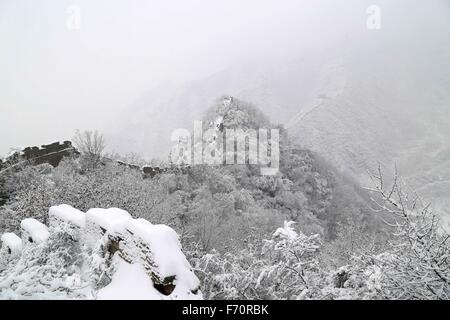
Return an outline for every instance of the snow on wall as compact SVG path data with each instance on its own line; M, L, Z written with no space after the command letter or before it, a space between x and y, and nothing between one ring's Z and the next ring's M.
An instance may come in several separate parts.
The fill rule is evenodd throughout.
M40 243L44 242L48 239L49 235L48 227L43 224L35 219L31 218L23 219L21 223L22 235L22 242L27 243L31 242L34 243Z
M22 251L22 240L18 236L13 233L6 233L1 236L0 259L0 271L7 267L10 262L16 260L16 258L19 258Z
M18 255L21 253L22 249L22 241L20 237L13 233L6 233L1 236L1 242L2 244L1 249L2 253L6 253L12 255Z
M125 226L126 230L134 235L135 242L135 246L139 248L138 252L140 253L138 260L159 282L163 283L165 278L175 277L175 284L182 285L193 290L199 287L199 281L192 271L188 262L181 250L181 244L179 241L178 234L171 228L165 225L155 225L144 219L129 220Z
M74 208L70 205L62 204L63 205L54 206L50 207L49 212L50 227L55 227L62 222L64 222L74 227L82 229L85 227L85 223L86 219L85 217L85 213L79 210Z
M116 224L121 223L126 220L131 219L131 215L126 211L121 209L115 208L104 209L100 208L95 208L87 211L86 216L86 220L93 222L104 229L109 230Z
M99 229L95 228L95 224L100 225L104 230L102 236L108 238L110 244L109 253L117 253L125 261L131 264L137 264L141 266L147 275L160 290L167 296L179 299L198 299L202 297L199 291L200 282L193 272L188 261L182 252L177 233L171 228L165 225L154 225L144 219L133 219L127 214L125 215L123 210L112 213L116 216L106 223L104 218L105 211L95 209L95 211L89 210L87 216L88 221L86 226L91 226L88 232L94 232L98 238Z
M11 233L6 233L1 237L2 243L2 258L4 250L20 253L23 244L36 243L44 243L49 237L51 232L61 223L72 226L80 231L80 238L82 247L93 249L99 246L108 249L105 253L105 258L115 261L117 268L111 283L98 292L98 299L202 299L202 295L199 289L200 284L184 254L177 233L171 228L165 225L155 225L144 219L133 219L129 213L117 208L104 209L96 208L84 213L68 205L60 205L49 208L49 213L51 229L33 218L24 219L21 223L22 239Z
M115 208L104 209L100 208L94 208L87 211L85 219L85 240L88 247L93 248L105 234L115 226L113 225L119 224L126 220L131 219L131 215L127 212L121 209Z

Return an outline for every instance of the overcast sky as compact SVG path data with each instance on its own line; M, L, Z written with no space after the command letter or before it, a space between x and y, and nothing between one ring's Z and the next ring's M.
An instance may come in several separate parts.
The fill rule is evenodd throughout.
M366 24L368 1L332 0L275 0L158 0L88 0L84 1L42 0L0 0L0 155L7 153L10 147L36 145L71 138L75 129L102 128L113 119L118 110L125 108L151 88L165 82L181 82L201 78L242 61L256 59L291 59L303 50L336 44L348 35L367 32ZM412 14L430 14L414 8L413 1L392 1L374 1L380 5L387 27L395 25L395 17ZM80 9L80 29L67 28L68 18L73 17L73 11L67 12L71 5ZM448 16L449 2L437 0L432 14Z

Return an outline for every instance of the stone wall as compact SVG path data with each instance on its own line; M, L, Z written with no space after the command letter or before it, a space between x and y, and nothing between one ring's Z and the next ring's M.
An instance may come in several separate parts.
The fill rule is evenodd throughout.
M75 156L79 155L79 153L70 141L64 141L63 143L57 142L39 147L28 147L23 150L21 154L22 159L31 161L35 165L47 163L56 168L64 157Z
M146 178L153 178L158 175L162 174L162 173L167 171L167 168L161 168L157 166L153 167L149 166L144 166L142 169L142 171L145 179Z
M54 167L57 167L64 157L76 157L80 155L77 149L73 147L71 141L64 141L63 143L57 142L39 147L28 147L22 150L16 152L4 159L0 159L0 173L4 173L13 168L20 169L22 164L31 164L33 165L48 164ZM8 198L8 194L4 191L3 184L4 182L0 174L0 207L4 205Z
M181 273L177 272L164 275L160 267L161 260L156 261L150 240L142 238L148 235L147 230L144 236L140 235L143 229L135 224L145 222L151 226L155 226L145 220L128 218L127 223L117 223L106 226L101 221L91 214L82 212L66 205L50 207L49 214L50 228L32 218L24 219L21 224L21 246L31 248L39 243L47 241L51 233L57 230L64 230L74 236L72 240L78 242L83 248L87 248L88 253L96 248L100 248L102 258L111 261L115 253L126 262L132 264L140 264L153 283L155 289L162 294L175 299L180 292L186 292L192 298L202 297L199 291L199 283L187 261L187 266L172 249L164 253L177 259L175 262L185 268ZM2 234L2 242L0 248L0 269L7 262L17 258L21 254L10 249ZM170 238L164 236L171 233L177 234L170 228L164 225L165 229L149 233L156 234L155 243L167 242ZM188 281L181 281L188 272L197 280L193 283ZM178 275L184 275L179 280ZM181 244L178 248L181 253ZM109 210L120 210L113 208ZM184 254L181 258L185 260ZM178 292L174 291L177 287ZM78 217L75 211L78 211ZM23 254L27 253L26 249ZM55 210L59 208L63 210ZM11 235L7 238L11 239Z
M16 152L4 159L0 161L0 171L3 171L20 163L30 163L34 165L44 164L46 163L51 165L56 168L64 157L78 157L80 154L70 141L64 141L63 143L57 142L39 147L36 146L32 147L28 147Z

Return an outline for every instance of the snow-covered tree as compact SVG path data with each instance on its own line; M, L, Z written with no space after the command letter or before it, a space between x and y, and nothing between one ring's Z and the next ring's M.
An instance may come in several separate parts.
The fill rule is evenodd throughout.
M207 298L232 299L299 299L312 297L316 293L317 281L320 276L317 255L321 245L320 239L317 234L307 236L292 229L293 222L285 222L283 227L276 230L271 239L265 240L261 246L250 245L245 249L241 251L222 254L213 251L200 257L193 256L197 273L201 278L203 285L202 291Z
M78 243L73 238L72 229L62 226L51 231L49 239L41 243L30 243L25 247L19 260L9 264L8 267L0 272L0 297L3 299L60 299L81 298L86 296L79 292L87 284L83 282L81 275L82 258L81 249Z
M447 231L440 227L439 219L436 213L432 211L430 205L424 205L418 196L409 194L405 185L396 173L393 182L389 185L383 175L380 165L377 173L371 176L376 187L369 189L379 197L373 199L377 206L377 211L388 213L391 219L387 223L394 229L394 238L388 251L378 255L367 257L370 263L377 266L381 269L381 283L379 291L383 298L394 299L450 299L450 236Z

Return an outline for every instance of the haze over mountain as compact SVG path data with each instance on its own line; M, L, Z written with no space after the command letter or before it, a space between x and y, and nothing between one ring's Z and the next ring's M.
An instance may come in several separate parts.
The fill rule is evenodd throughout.
M367 184L367 169L373 169L379 160L388 168L393 168L395 163L408 183L440 210L450 211L450 146L448 142L450 137L450 20L442 19L426 24L423 16L413 15L400 20L406 24L393 28L396 23L388 24L389 32L379 31L353 34L336 44L318 49L304 50L294 59L287 61L257 59L240 63L208 77L181 85L162 85L153 89L124 111L120 126L111 131L110 141L114 142L114 148L123 152L140 152L149 157L165 158L171 148L170 133L178 127L192 129L193 121L201 119L201 114L219 97L226 94L254 103L274 121L285 125L297 138L301 145L322 155L342 171L350 174Z
M115 1L77 1L81 14L81 28L74 30L67 27L68 3L49 0L39 4L23 0L11 2L0 1L0 110L0 155L6 155L11 147L37 145L71 139L76 129L98 129L106 133L109 147L122 153L131 152L141 153L148 157L166 158L171 146L170 135L175 128L189 128L218 97L226 94L255 103L272 121L284 124L304 147L320 153L338 168L366 182L366 170L379 161L391 168L395 162L411 184L439 207L449 207L448 156L449 118L450 4L448 0L423 1L403 0L343 0L339 1L319 0L265 1L263 6L259 0L247 1L230 0L215 3L196 0L168 3L151 1L146 3ZM366 25L369 6L374 4L381 8L381 30L369 30Z
M450 300L450 0L178 0L164 1L82 0L0 1L0 299L88 299L334 300ZM216 307L196 307L190 304L182 315L214 315ZM243 131L250 139L240 144Z

